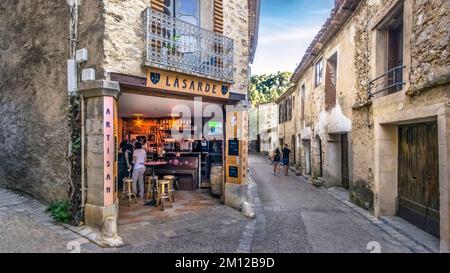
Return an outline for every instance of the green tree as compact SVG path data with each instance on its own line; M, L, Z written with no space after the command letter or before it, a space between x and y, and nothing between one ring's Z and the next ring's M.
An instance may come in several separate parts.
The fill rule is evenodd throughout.
M290 79L293 73L290 72L278 72L275 74L265 74L252 76L251 81L250 91L249 98L253 106L258 104L276 100L285 92L288 90L291 85Z

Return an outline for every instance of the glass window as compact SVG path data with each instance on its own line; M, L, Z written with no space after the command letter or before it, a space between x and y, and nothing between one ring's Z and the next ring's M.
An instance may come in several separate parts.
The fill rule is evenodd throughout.
M199 26L199 15L200 5L199 0L164 0L164 12L165 14L176 18L197 26Z
M179 19L194 25L199 26L199 0L178 0L180 1L176 1L176 7L175 9L176 13L176 17Z
M164 12L165 14L173 17L174 15L174 0L164 0Z

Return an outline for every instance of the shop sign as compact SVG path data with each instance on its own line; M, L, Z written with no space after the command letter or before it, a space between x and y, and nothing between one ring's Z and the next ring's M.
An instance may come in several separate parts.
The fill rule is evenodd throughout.
M114 127L114 97L104 97L104 113L103 129L104 139L103 143L104 147L104 207L112 206L114 202L114 187L115 181L114 172L115 150Z
M165 90L180 93L196 96L215 97L215 98L228 99L230 91L230 84L198 77L181 74L152 68L147 68L147 87L161 90Z

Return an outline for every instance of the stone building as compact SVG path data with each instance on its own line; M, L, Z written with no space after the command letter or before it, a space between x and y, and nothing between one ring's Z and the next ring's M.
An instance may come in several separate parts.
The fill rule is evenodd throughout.
M342 0L336 2L330 16L310 46L292 78L295 87L300 93L300 113L299 126L302 170L304 174L322 177L326 186L341 186L349 188L351 200L361 206L373 210L377 217L396 215L441 239L441 251L448 252L450 245L449 229L450 215L449 189L450 183L449 161L450 157L449 112L450 47L449 42L450 5L448 1L434 0Z
M299 110L299 92L295 87L291 87L283 94L278 98L277 102L279 115L278 116L278 138L279 148L282 149L286 143L291 150L289 163L290 162L291 166L296 167L300 167L300 150L298 149L299 145L299 117L300 119Z
M256 152L263 153L261 154L267 155L271 154L279 146L278 135L278 105L274 102L265 102L257 105L250 110L249 116L249 123L250 139L252 142Z
M142 100L154 98L151 107L155 107L167 97L190 101L199 96L205 102L223 105L227 135L225 140L241 137L238 159L225 157L226 167L231 167L238 161L245 167L246 135L233 135L234 131L246 132L246 116L241 107L226 111L225 104L234 106L246 100L249 84L250 64L254 57L258 36L260 0L191 0L187 1L139 0L120 1L104 0L35 1L31 7L27 1L7 1L0 2L0 184L29 193L47 202L69 199L81 216L79 220L99 229L114 228L118 210L117 187L113 189L107 180L112 176L117 180L117 166L107 159L117 159L117 142L124 138L118 132L123 126L119 116L125 112L121 99L140 95ZM236 208L245 196L246 179L244 171L236 170L239 175L231 184L227 174L225 201ZM196 93L185 91L176 80L171 89L158 86L179 77L195 84ZM79 49L86 49L86 57Z

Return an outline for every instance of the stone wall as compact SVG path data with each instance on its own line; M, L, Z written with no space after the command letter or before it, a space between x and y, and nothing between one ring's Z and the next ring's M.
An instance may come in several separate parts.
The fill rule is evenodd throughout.
M105 57L103 65L105 72L114 72L137 76L145 77L145 68L143 67L145 50L144 29L142 13L147 8L149 1L145 0L117 1L119 0L104 0L104 7L105 11L104 16L105 24L104 47L104 53Z
M250 54L249 17L249 10L248 1L236 0L223 0L224 10L224 35L234 40L234 62L235 66L234 71L234 76L235 84L230 88L234 92L247 95L249 86L249 58Z
M410 38L411 46L411 56L415 56L411 60L410 79L412 88L419 88L427 83L443 77L449 77L450 69L450 32L449 28L450 22L450 2L443 0L435 0L431 1L419 0L414 0L412 3L412 33Z
M29 1L4 0L0 2L0 185L24 191L48 202L53 200L66 198L69 181L69 163L67 158L70 134L66 111L67 103L66 62L69 55L69 8L65 1L57 1L35 0L31 8Z

